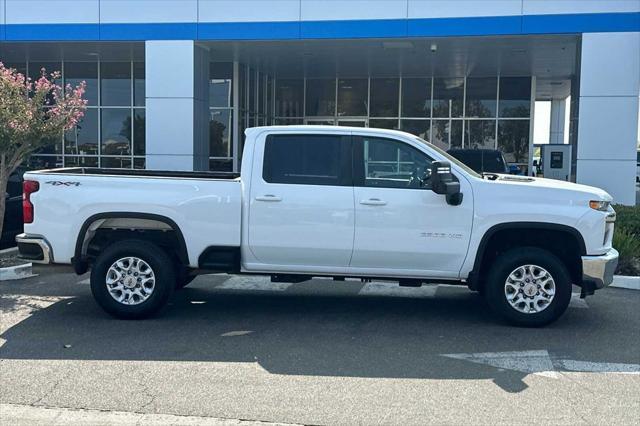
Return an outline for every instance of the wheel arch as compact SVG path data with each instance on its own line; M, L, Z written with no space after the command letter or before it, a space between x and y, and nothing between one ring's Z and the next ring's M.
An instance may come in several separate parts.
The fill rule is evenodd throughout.
M87 272L89 265L87 254L88 244L94 236L95 231L107 220L112 220L127 219L137 221L147 221L150 223L162 224L174 232L178 247L174 251L179 262L185 265L189 265L189 260L187 248L183 233L175 221L168 217L161 215L150 213L119 211L114 212L106 212L95 214L87 218L83 223L76 238L76 242L74 252L74 256L71 261L76 273L81 274ZM135 227L124 227L120 229L129 229L134 232ZM98 224L98 226L92 229L94 224Z
M566 265L570 271L573 282L580 285L582 276L582 266L579 260L581 255L586 255L586 246L582 234L575 228L568 225L540 222L510 222L494 225L485 232L481 240L476 253L472 270L469 275L469 288L476 290L482 286L484 273L495 252L495 245L502 241L501 238L511 231L518 231L526 237L520 246L530 245L533 240L534 245L552 252L565 261L578 255L578 261L573 264ZM551 245L553 240L547 241L543 238L550 235L569 237L567 246L559 247ZM519 245L509 244L506 249L512 248ZM566 247L569 251L565 253L561 251Z

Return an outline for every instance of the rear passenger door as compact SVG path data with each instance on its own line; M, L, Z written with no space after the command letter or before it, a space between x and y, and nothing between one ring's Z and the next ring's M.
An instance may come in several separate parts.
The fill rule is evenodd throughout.
M251 183L248 228L248 244L255 265L245 265L254 270L277 270L284 266L290 271L334 271L348 266L353 248L354 226L354 206L351 155L351 136L345 134L277 133L266 136L265 144L258 143L255 149Z

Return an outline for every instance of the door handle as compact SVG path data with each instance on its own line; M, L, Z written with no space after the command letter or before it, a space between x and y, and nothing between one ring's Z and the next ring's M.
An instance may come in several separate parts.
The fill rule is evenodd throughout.
M264 194L266 195L258 196L254 199L257 201L276 202L282 201L282 198L274 195L272 194Z
M369 198L371 199L362 200L361 199L360 204L365 205L378 206L382 206L387 204L387 202L378 198Z

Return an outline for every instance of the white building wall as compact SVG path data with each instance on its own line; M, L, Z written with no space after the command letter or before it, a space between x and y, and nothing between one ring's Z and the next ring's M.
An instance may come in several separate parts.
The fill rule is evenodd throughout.
M29 24L62 23L99 23L99 0L5 0L6 24Z
M301 9L300 20L307 21L363 19L405 19L407 16L407 0L378 0L374 1L366 0L351 0L347 1L335 0L301 0Z
M193 41L146 41L145 46L146 110L146 169L167 170L208 170L208 127L205 123L208 118L208 91L203 89L208 77L208 52Z
M168 22L175 23L196 22L198 18L198 0L100 0L100 23L125 23L132 22L132 17L136 17L133 22L168 23Z
M640 1L636 0L522 0L522 12L527 15L550 14L577 13L614 13L637 12L640 8Z
M300 18L300 0L270 0L265 2L264 0L199 0L199 22L261 22L298 21Z
M550 103L550 112L549 135L549 144L564 144L565 128L566 106L567 102L566 97L562 99L553 99Z
M583 35L582 44L580 74L580 95L576 176L577 182L601 187L606 190L615 198L615 202L630 205L635 204L636 151L637 147L640 86L640 33L589 33Z
M492 16L509 16L520 15L522 12L522 0L488 0L484 1L470 0L408 0L408 18L415 18L469 17Z

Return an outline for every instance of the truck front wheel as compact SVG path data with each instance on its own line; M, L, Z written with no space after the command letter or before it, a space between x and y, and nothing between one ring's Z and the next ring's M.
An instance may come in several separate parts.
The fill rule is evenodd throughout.
M153 243L140 240L123 240L115 243L106 248L98 257L93 266L91 274L91 289L96 302L108 313L116 317L124 319L139 319L148 317L156 313L166 305L173 291L176 281L173 263L167 253Z
M556 320L564 313L568 306L571 298L572 286L569 273L561 260L548 251L535 247L522 247L512 249L498 257L492 265L485 284L484 295L489 306L499 315L516 325L533 327L546 325Z

